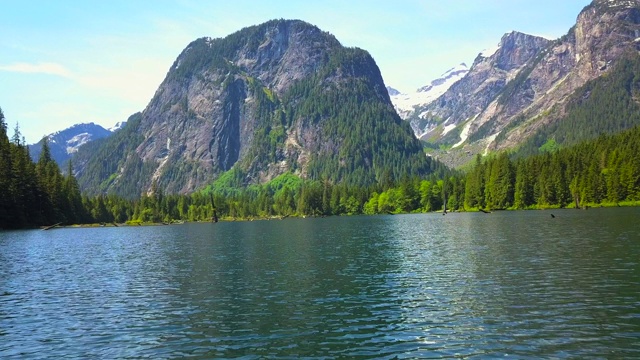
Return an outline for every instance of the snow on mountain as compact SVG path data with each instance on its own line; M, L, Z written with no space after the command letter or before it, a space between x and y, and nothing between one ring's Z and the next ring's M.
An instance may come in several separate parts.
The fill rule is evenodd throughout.
M108 131L113 132L114 132L121 129L125 126L127 122L125 121L122 121L118 122L113 126L109 128L107 128Z
M400 116L404 119L408 118L414 110L416 106L420 106L428 104L432 102L442 95L455 83L464 77L468 73L469 69L465 63L462 63L444 73L440 78L433 80L430 84L418 89L413 93L402 93L390 87L387 87L391 100Z
M400 91L389 86L386 87L386 88L390 96L394 96L401 95Z
M479 55L484 58L488 58L492 56L497 53L500 48L500 44L498 44L493 47L489 48L483 50Z
M93 135L87 132L83 133L81 133L76 135L72 137L66 141L66 151L69 155L74 153L77 152L79 147L92 140Z
M84 124L76 124L71 127L54 133L47 136L47 137L52 158L62 166L68 161L72 154L76 153L81 146L91 141L110 136L112 132L99 125L92 123L86 123ZM42 147L42 141L37 143L30 145L30 153L35 162L39 158Z

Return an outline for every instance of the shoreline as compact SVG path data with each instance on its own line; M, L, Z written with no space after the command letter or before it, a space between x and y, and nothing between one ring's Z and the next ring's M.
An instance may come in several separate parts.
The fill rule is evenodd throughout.
M582 210L625 207L640 207L640 202L622 202L618 203L597 204L595 205L589 204L584 207L578 208L574 206L564 207L539 207L523 209L508 208L506 209L492 209L488 210L476 208L470 209L447 211L447 213L476 213L483 212L488 213L506 211L539 211L565 209L572 210ZM197 221L175 220L171 222L144 222L130 221L123 223L102 223L82 224L41 226L33 229L48 230L52 230L58 228L70 228L127 227L150 226L164 226L179 225L195 223L216 223L212 221ZM320 218L338 216L366 216L389 215L387 214L356 214L352 215L344 214L338 215L296 215L282 216L260 217L238 218L225 217L219 219L219 222L242 222L283 220L289 218L296 218L300 219L313 218ZM416 214L435 214L442 213L442 210L431 212L420 212L394 213L391 215Z

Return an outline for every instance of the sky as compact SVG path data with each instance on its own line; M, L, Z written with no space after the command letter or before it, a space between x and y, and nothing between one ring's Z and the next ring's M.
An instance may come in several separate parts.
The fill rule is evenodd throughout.
M9 136L13 135L16 123L28 143L35 143L44 136L75 124L92 122L109 127L146 107L175 59L190 42L204 36L220 38L248 26L260 24L272 19L301 19L331 33L345 46L364 48L373 56L381 71L386 84L404 92L410 92L429 83L451 68L463 62L470 66L480 51L495 47L504 34L514 30L555 39L567 33L579 13L591 1L587 0L297 0L279 1L249 0L114 0L104 1L82 0L0 0L2 19L0 23L0 104L9 127Z

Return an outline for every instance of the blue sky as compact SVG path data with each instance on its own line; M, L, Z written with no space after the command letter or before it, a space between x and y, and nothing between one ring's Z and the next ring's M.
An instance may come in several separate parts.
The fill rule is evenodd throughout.
M38 141L42 136L77 123L94 122L108 127L145 108L176 57L190 41L203 36L223 37L244 27L279 18L305 20L336 36L343 45L363 48L371 53L381 70L386 83L406 93L426 84L462 61L470 65L478 53L497 44L503 34L515 30L554 39L566 33L589 0L384 0L316 1L300 0L280 1L236 0L232 1L158 0L152 1L0 0L2 19L0 23L0 103L9 124L11 136L16 122L29 143Z

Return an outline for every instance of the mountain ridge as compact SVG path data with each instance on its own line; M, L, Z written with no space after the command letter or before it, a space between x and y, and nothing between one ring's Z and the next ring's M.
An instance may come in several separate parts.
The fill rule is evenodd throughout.
M92 158L89 153L79 154L78 178L83 189L105 193L113 192L133 197L150 191L154 182L171 194L191 192L210 183L223 173L233 170L237 185L265 182L289 171L301 177L336 182L371 184L388 177L395 178L428 173L433 161L425 157L419 142L413 137L409 126L395 114L379 69L371 56L365 50L343 47L336 38L314 26L298 20L273 20L263 24L245 28L224 38L200 38L190 43L179 55L148 105L133 122L102 145L128 149L103 165L102 159Z
M104 138L112 135L113 131L106 129L100 125L92 122L88 123L80 123L46 136L53 160L62 168L71 157L78 151L80 147L89 142ZM42 140L34 144L29 145L30 153L31 157L34 162L38 161L42 147Z
M400 116L405 120L409 121L416 136L419 138L428 130L428 124L425 125L423 119L416 109L426 106L434 101L445 93L450 87L463 78L468 73L469 69L465 63L460 64L448 70L438 78L431 81L429 84L419 88L413 93L404 93L392 88L388 88L392 103Z
M446 150L433 150L432 155L451 166L460 166L472 160L475 155L517 148L546 127L562 121L569 114L565 108L569 98L588 82L600 78L611 70L627 53L636 53L640 49L638 41L640 37L640 0L595 0L583 9L577 17L576 23L567 34L556 40L550 40L517 32L512 32L504 35L496 52L490 56L478 55L465 78L456 83L443 95L426 106L417 108L413 115L421 114L427 130L421 138L436 147L444 146Z

